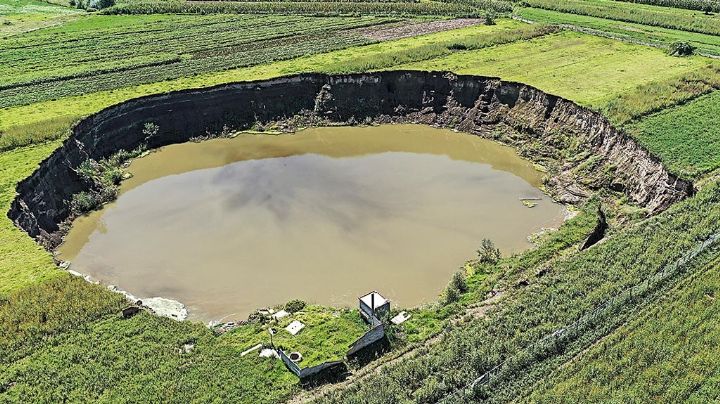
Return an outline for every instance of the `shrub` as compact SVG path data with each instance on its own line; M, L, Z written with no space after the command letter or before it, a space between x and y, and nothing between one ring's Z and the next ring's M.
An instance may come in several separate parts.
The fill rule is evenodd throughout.
M446 49L456 51L460 50L460 51L469 49L468 48L467 45L466 45L462 43L455 43L448 45Z
M696 48L696 47L688 43L679 41L672 44L670 48L670 55L673 56L683 57L684 56L689 56L693 54Z
M460 298L461 296L461 292L450 284L446 289L445 294L444 304L447 305L457 302Z
M447 387L444 382L439 380L434 375L424 380L420 388L417 389L413 394L415 401L419 403L435 403L441 401L447 389Z
M291 313L294 313L300 311L306 307L306 302L303 301L298 299L295 299L290 301L285 304L285 310Z
M444 298L445 296L444 303L448 305L458 301L463 293L467 291L468 289L465 276L464 271L456 271L453 275L445 291Z
M82 191L73 195L71 203L71 209L75 214L80 214L94 210L99 204L99 203L94 193Z
M452 287L463 293L467 291L468 289L466 281L466 277L463 269L454 273L451 279L450 283L451 287Z
M94 7L98 9L102 9L114 6L115 4L115 0L98 0L94 5Z
M477 251L479 263L494 264L498 262L501 256L499 249L495 247L494 243L488 239L483 239L481 246Z
M484 25L488 25L488 26L492 25L496 25L494 13L490 12L487 12L484 16Z

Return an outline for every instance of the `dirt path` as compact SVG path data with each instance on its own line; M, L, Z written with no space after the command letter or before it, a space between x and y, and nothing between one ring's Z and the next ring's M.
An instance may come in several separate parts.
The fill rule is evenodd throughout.
M368 39L380 41L392 40L445 31L481 24L485 21L482 19L460 18L460 19L420 22L408 22L398 25L392 24L388 25L372 26L358 29L354 31Z

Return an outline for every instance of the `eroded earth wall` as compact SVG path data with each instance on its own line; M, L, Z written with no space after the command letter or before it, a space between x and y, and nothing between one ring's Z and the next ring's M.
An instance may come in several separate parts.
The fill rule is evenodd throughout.
M412 122L451 128L499 140L514 146L525 156L549 168L548 190L557 200L570 203L579 202L599 188L624 193L633 202L654 214L693 193L693 184L666 171L660 161L625 133L616 129L600 114L529 86L486 77L460 76L442 72L395 71L349 75L306 74L263 81L239 83L138 98L108 108L81 121L73 128L71 136L28 178L18 185L16 197L8 216L21 228L50 248L57 244L63 223L72 217L70 203L73 195L88 188L75 169L85 160L107 158L121 149L132 150L141 145L153 148L197 138L217 136L232 130L248 129L258 122L329 124ZM152 122L160 129L149 137L143 130L144 124Z

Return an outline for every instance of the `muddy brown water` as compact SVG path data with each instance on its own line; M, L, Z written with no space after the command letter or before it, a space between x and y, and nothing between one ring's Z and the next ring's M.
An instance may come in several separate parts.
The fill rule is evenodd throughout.
M558 227L567 212L539 190L542 174L510 148L475 136L418 125L390 125L375 127L340 127L308 129L293 135L240 135L234 138L168 146L135 161L127 168L134 176L123 182L118 200L89 215L78 218L58 251L59 258L72 262L72 269L141 297L163 296L187 304L191 317L198 320L241 319L259 307L280 304L294 298L322 304L356 306L358 296L374 288L404 308L436 300L454 271L473 256L483 237L492 239L505 254L530 248L527 236L546 227ZM533 209L522 205L521 197L541 198Z

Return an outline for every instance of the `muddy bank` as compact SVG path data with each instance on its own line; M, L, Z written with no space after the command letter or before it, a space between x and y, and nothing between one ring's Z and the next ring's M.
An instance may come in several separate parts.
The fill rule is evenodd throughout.
M604 117L567 100L547 94L530 86L485 77L461 76L440 72L397 71L349 75L306 74L263 81L231 84L204 89L182 91L134 99L108 108L79 122L73 129L71 137L16 188L18 193L7 216L49 249L55 247L61 239L63 225L71 216L70 202L73 194L86 190L88 186L75 170L85 160L106 158L121 149L132 150L141 145L153 148L201 137L219 136L230 131L251 128L257 123L280 122L289 129L294 125L340 123L421 123L456 129L499 140L516 146L521 154L544 164L550 171L549 192L560 201L572 203L581 201L597 189L605 188L624 193L634 203L655 214L693 193L692 184L668 172L656 158L626 134L614 128ZM142 130L146 123L154 123L160 129L150 137Z

